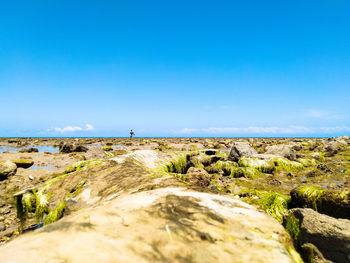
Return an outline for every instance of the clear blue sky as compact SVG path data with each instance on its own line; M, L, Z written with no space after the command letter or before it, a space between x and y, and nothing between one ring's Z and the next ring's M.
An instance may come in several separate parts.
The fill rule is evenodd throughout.
M309 1L288 0L284 1L217 1L174 1L154 0L140 1L86 1L13 1L0 2L0 85L1 97L0 136L126 136L132 127L138 136L334 136L350 134L350 1Z

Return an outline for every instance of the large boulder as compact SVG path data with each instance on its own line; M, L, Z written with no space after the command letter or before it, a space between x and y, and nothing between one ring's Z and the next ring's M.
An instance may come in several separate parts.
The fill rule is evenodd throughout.
M16 164L8 160L0 160L0 180L8 179L6 178L10 176L11 176L16 174L17 170L17 168Z
M236 198L187 190L183 188L162 188L147 191L119 193L113 194L99 205L80 210L73 214L65 217L57 222L21 236L0 247L0 262L24 262L28 263L57 262L203 262L250 262L289 263L293 262L291 255L295 255L289 235L277 221L270 216L258 211L253 207ZM84 189L82 196L87 199L86 193L88 189Z
M229 159L234 161L238 161L242 156L247 157L252 157L258 154L257 153L255 150L249 143L245 142L234 142L230 152Z
M285 144L278 144L280 145L276 145L268 146L267 145L265 154L270 154L280 156L288 159L292 161L294 161L297 159L295 149L294 151L293 147Z
M350 220L342 219L338 219L325 215L319 213L311 209L307 208L303 209L300 208L290 209L284 219L284 225L293 238L295 243L304 253L304 259L308 262L326 262L319 259L323 257L334 262L341 262L343 263L350 262ZM318 255L318 259L315 260L311 257L315 256L314 250ZM318 249L312 249L313 245Z

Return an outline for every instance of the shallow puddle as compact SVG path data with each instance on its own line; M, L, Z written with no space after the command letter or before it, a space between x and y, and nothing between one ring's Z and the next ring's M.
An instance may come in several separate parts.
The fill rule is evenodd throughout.
M343 187L346 185L344 183L337 180L333 180L333 182L337 184L338 186Z
M33 148L37 148L39 152L53 152L51 153L59 152L59 148L58 147L48 146L35 146L31 145L31 146L20 147L16 147L2 146L0 148L0 153L7 151L10 153L18 153L20 150L25 149Z
M35 165L31 165L33 166L29 167L29 169L38 170L38 169L42 169L55 170L56 168L54 166L50 165L41 166Z

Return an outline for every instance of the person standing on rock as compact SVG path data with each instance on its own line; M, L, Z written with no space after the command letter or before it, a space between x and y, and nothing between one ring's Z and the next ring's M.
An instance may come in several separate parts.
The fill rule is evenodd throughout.
M132 129L131 128L130 134L130 138L133 138L134 137L134 133Z

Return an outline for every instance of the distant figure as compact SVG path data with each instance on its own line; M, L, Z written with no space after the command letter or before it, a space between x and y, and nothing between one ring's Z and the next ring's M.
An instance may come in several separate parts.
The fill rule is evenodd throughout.
M130 134L130 138L133 138L134 134L133 130L131 128Z

